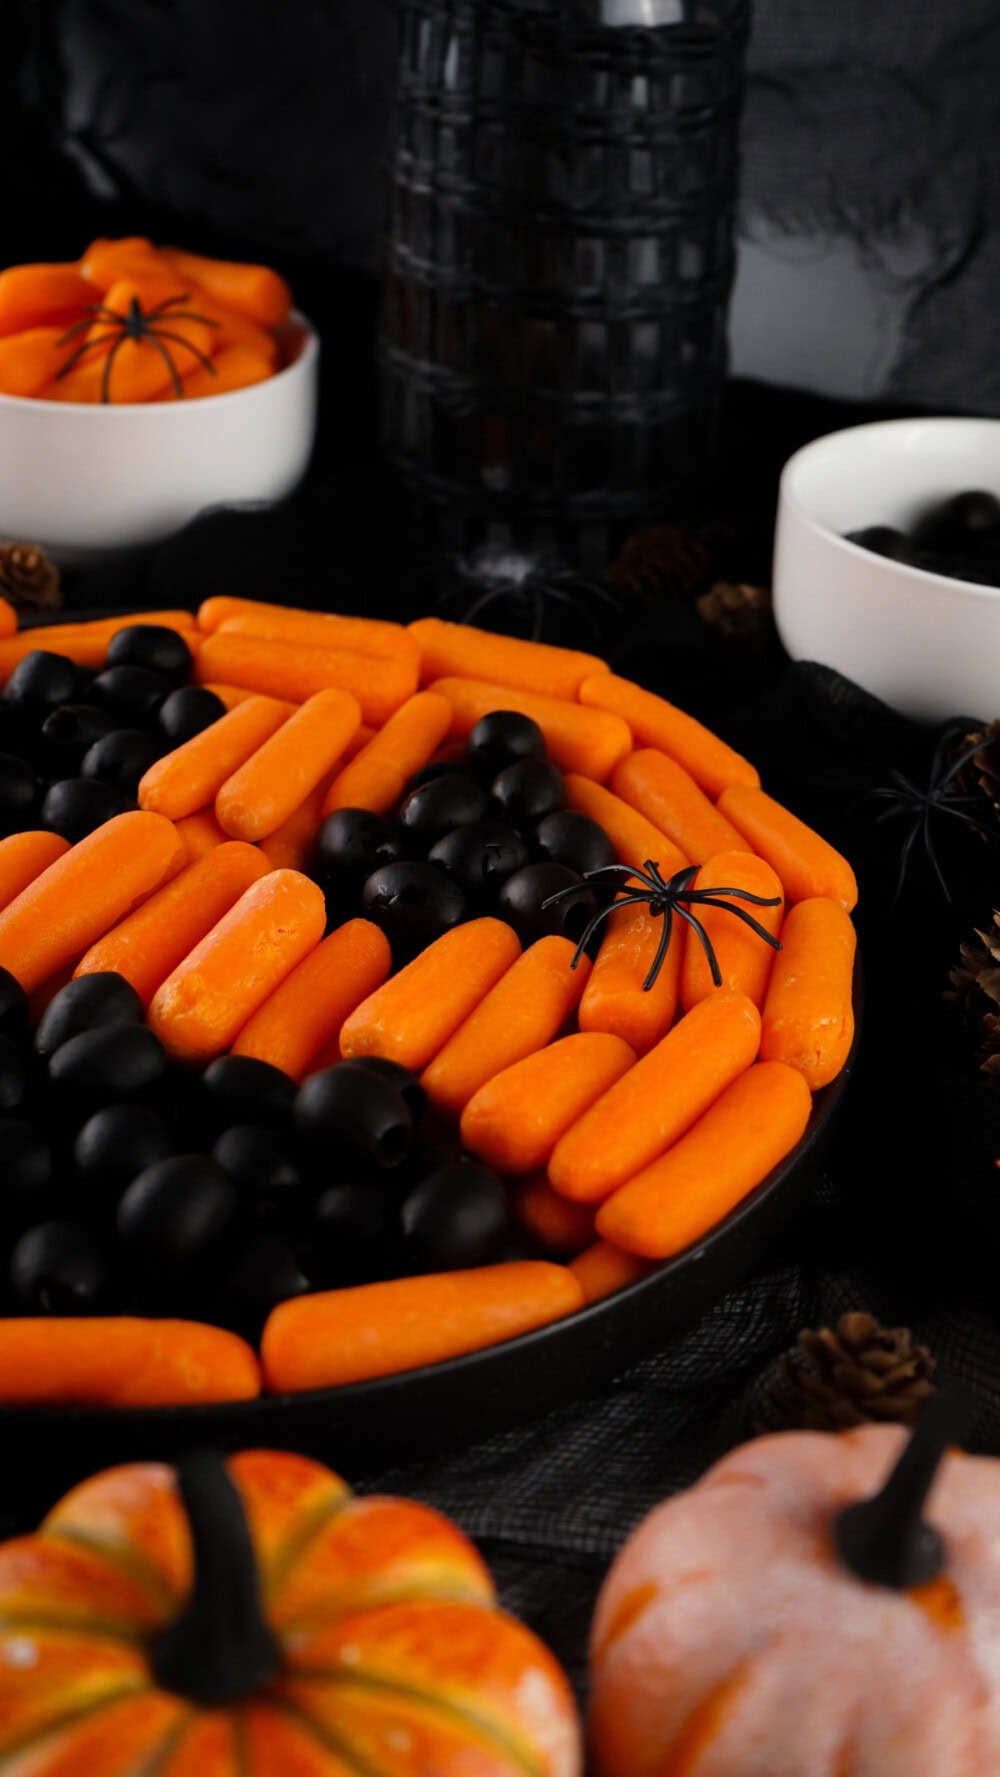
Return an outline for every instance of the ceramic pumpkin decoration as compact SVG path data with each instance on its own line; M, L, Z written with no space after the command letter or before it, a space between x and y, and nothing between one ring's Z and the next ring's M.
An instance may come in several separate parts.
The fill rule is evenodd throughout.
M872 1426L840 1434L787 1433L762 1438L727 1455L699 1484L655 1509L620 1552L600 1595L592 1633L591 1733L597 1777L985 1777L1000 1770L1000 1462L943 1452L955 1428L949 1402L938 1396L907 1443L903 1428Z
M580 1777L579 1735L572 1696L557 1662L527 1629L498 1610L490 1577L471 1545L450 1522L427 1507L401 1499L355 1497L338 1477L311 1461L278 1452L251 1452L227 1460L196 1457L178 1471L145 1463L107 1471L73 1490L50 1514L38 1533L0 1546L0 1772L10 1777L290 1777L545 1777Z

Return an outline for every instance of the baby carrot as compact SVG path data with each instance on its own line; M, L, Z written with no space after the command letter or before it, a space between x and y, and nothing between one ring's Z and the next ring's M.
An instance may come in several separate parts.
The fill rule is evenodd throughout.
M721 814L684 769L664 753L651 749L642 749L633 753L618 766L610 780L613 791L643 814L671 839L692 863L703 863L716 852L749 849L741 833Z
M262 327L275 327L286 319L291 309L291 290L279 274L266 266L228 261L171 248L161 248L160 253L176 275L205 289L216 302L245 315Z
M98 291L81 276L77 266L66 263L12 265L0 272L0 336L22 333L26 330L58 323L60 333L73 321L82 317L87 306L100 299ZM72 347L66 347L63 356L67 356Z
M214 300L203 287L197 287L193 282L188 285L191 295L189 306L215 323L216 360L221 358L223 351L232 346L250 348L256 356L266 361L270 371L277 369L280 355L278 341L274 334L245 315Z
M550 758L560 769L582 773L598 781L605 781L631 748L630 731L620 717L597 709L585 709L571 702L505 686L455 677L445 677L433 682L429 689L447 698L452 708L451 738L465 739L482 716L494 711L518 711L537 722L545 737Z
M747 843L772 866L781 880L788 900L794 902L816 896L838 900L849 913L857 903L857 883L851 866L832 846L805 823L761 790L734 785L719 798L719 810L739 829Z
M399 657L373 661L371 656L344 649L322 648L316 645L218 631L204 639L198 650L196 674L199 683L220 681L268 693L299 703L323 688L347 690L357 697L364 721L378 729L416 691L417 668Z
M227 711L233 709L258 694L247 689L214 682L205 684L205 688L212 691L223 703Z
M676 915L664 963L648 992L643 986L652 968L663 931L662 919L651 917L644 903L616 908L607 923L598 956L579 1007L578 1020L581 1031L611 1033L625 1040L639 1054L645 1054L659 1042L672 1025L678 1008L680 975L684 949L684 930Z
M17 633L17 614L13 606L4 598L0 597L0 638L6 638Z
M149 1006L148 1021L171 1055L189 1061L207 1061L226 1050L252 1015L321 940L327 917L324 896L316 884L295 871L272 871L253 884L162 983Z
M183 847L172 824L160 815L136 811L113 817L55 860L0 913L0 964L14 974L29 994L66 963L74 962L87 948L179 870L184 860Z
M165 261L147 237L133 236L114 239L100 237L91 242L78 262L79 274L103 295L116 282L127 274L162 277L170 271Z
M419 647L407 630L394 622L321 611L312 611L219 595L203 602L199 612L199 621L204 632L254 636L358 653L382 659L401 659L419 669Z
M232 836L249 841L262 840L275 832L330 770L361 723L359 702L348 692L326 689L309 698L219 786L214 808L221 825ZM239 710L219 721L214 731L240 714Z
M80 664L99 668L103 666L108 645L113 635L125 628L138 624L161 623L161 613L151 613L86 623L69 623L54 625L40 625L0 639L0 681L5 681L26 655L39 649L64 655ZM162 626L173 628L186 635L192 630L193 622L190 613L164 612Z
M284 822L261 843L261 849L270 862L272 868L291 868L308 872L307 867L312 859L316 836L322 820L322 806L335 773L327 773Z
M130 981L146 1007L158 988L249 887L269 871L269 862L257 848L240 842L227 842L201 856L93 945L76 966L75 975L114 971Z
M570 1261L569 1267L579 1284L587 1304L609 1296L650 1274L655 1267L653 1263L621 1250L602 1240L598 1240Z
M0 393L20 397L34 397L55 378L66 363L73 346L64 342L64 329L60 326L34 326L22 332L0 337Z
M261 1351L266 1387L273 1392L323 1388L411 1370L501 1343L574 1312L583 1302L580 1287L565 1267L546 1261L519 1261L457 1272L410 1277L321 1293L284 1303L272 1312L264 1328Z
M45 870L70 849L68 840L49 831L26 831L14 834L0 841L0 909L5 907Z
M599 1210L597 1232L610 1243L645 1258L664 1259L684 1250L715 1228L785 1158L804 1133L811 1113L811 1094L800 1072L778 1061L764 1061L747 1069L661 1158L624 1184Z
M573 1203L553 1190L543 1171L517 1180L511 1192L512 1208L515 1222L546 1251L559 1257L570 1257L583 1251L595 1238L596 1209L594 1205Z
M731 784L759 785L759 776L753 765L692 717L664 700L630 681L607 672L584 682L580 690L580 701L586 706L615 712L627 722L637 744L661 750L683 767L706 794L713 798Z
M722 977L722 986L746 994L758 1007L762 1005L776 952L736 915L712 904L693 904L691 910L705 930L714 951ZM745 850L717 853L701 867L691 886L695 889L733 887L777 903L766 907L734 897L724 898L746 913L775 938L779 935L783 917L783 893L780 880L764 860ZM716 989L705 949L693 927L684 928L681 998L686 1011Z
M273 360L247 343L234 343L224 346L218 346L208 366L195 361L191 369L178 363L177 368L182 376L180 395L171 384L160 393L159 400L192 400L238 390L269 379L273 374Z
M409 624L409 632L420 646L422 684L444 677L471 678L574 701L585 678L609 671L606 664L596 656L537 642L522 640L427 616Z
M324 817L340 807L360 807L383 813L392 807L401 795L407 779L430 758L451 724L451 707L445 699L429 692L421 692L412 697L397 710L354 759L348 762L333 781L323 804Z
M229 838L220 825L212 808L204 808L175 822L176 831L183 845L186 857L189 862L195 861L220 846L229 842Z
M641 869L649 859L656 864L667 878L691 862L664 833L635 808L603 786L578 773L567 773L565 780L568 807L587 815L601 825L614 846L619 861Z
M258 696L230 711L182 745L155 762L144 775L138 786L139 805L177 820L211 805L224 783L291 715L290 705L273 698Z
M321 1049L336 1038L345 1019L388 978L392 962L390 946L382 931L371 922L360 918L351 920L330 934L285 978L242 1028L233 1046L233 1053L266 1060L298 1081Z
M617 1035L573 1033L497 1073L467 1103L460 1122L462 1144L489 1165L508 1175L522 1175L544 1166L561 1136L617 1081L635 1064L635 1054Z
M548 1045L575 1009L590 972L590 961L583 955L574 971L572 964L576 946L563 936L547 936L529 947L483 997L426 1068L421 1082L432 1105L458 1119L469 1099L497 1073Z
M484 917L465 923L444 934L368 998L344 1021L340 1044L343 1055L376 1054L392 1059L413 1070L422 1069L429 1063L483 998L519 957L522 948L513 930L498 919Z
M700 1003L578 1120L558 1142L549 1162L549 1178L555 1188L576 1201L601 1201L657 1158L695 1122L729 1084L749 1067L758 1053L761 1014L745 996L721 991Z
M853 981L856 933L849 915L838 901L817 897L798 902L789 912L781 931L782 950L775 960L762 1015L761 1058L785 1063L797 1069L814 1092L840 1074L854 1038Z
M241 1337L218 1327L190 1321L119 1316L87 1318L29 1317L0 1320L0 1401L5 1405L85 1405L123 1408L196 1405L200 1403L252 1399L260 1393L261 1379L256 1355Z

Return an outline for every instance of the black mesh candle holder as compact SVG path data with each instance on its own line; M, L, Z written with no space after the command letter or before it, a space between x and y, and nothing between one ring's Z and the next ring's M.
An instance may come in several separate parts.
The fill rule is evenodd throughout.
M433 508L445 545L461 549L482 541L542 549L593 571L626 532L658 516L684 516L696 501L710 458L726 361L726 323L732 275L739 111L750 0L589 0L607 16L672 18L656 27L595 23L574 0L401 0L397 132L392 161L386 271L380 347L384 443L408 486Z

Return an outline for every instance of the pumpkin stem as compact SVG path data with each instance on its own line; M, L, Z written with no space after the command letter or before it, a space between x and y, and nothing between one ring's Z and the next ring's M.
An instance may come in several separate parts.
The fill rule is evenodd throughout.
M834 1522L834 1541L841 1560L857 1577L876 1585L901 1590L929 1583L943 1570L947 1553L940 1535L923 1519L923 1509L946 1449L968 1433L972 1403L967 1391L952 1387L933 1396L882 1489L876 1495L843 1509Z
M191 1593L179 1616L157 1635L150 1651L150 1665L159 1686L205 1707L223 1706L249 1696L275 1674L280 1658L278 1643L264 1616L255 1553L241 1498L220 1457L206 1453L192 1456L177 1466L178 1488L188 1521L193 1547L194 1578Z

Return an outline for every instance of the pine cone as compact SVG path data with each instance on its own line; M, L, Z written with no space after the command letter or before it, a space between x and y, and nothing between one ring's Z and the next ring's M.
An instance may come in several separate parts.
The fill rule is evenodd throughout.
M0 544L0 594L17 610L30 612L56 609L61 605L60 572L39 546L25 543Z
M606 578L611 589L624 598L648 601L665 598L674 598L691 601L706 587L710 574L709 551L701 541L671 524L659 524L628 539L617 560L608 570Z
M949 972L951 986L944 997L959 1009L974 1036L983 1071L1000 1087L1000 912L994 912L992 927L986 932L976 929L978 944L964 943L960 946L960 963Z
M696 598L695 607L699 616L726 638L732 640L760 639L769 631L772 621L772 603L769 589L748 583L736 583L719 580Z
M955 752L960 753L976 747L976 753L957 774L956 789L962 794L975 798L980 806L970 811L979 815L987 827L992 827L1000 836L1000 717L983 729L967 734Z
M786 1429L841 1430L868 1423L915 1423L928 1397L936 1391L931 1379L936 1363L928 1349L914 1342L908 1328L887 1329L867 1312L857 1311L841 1315L836 1328L806 1329L799 1333L797 1349L780 1360L778 1372L769 1391L769 1418L778 1420Z

